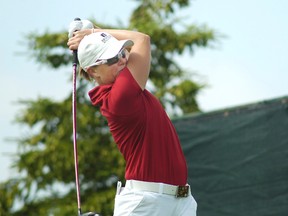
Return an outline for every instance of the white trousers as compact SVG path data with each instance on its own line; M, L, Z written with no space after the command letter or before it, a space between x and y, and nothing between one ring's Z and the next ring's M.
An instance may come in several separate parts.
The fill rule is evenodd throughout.
M188 197L178 198L172 195L143 191L136 190L123 187L122 188L120 184L117 189L115 200L114 212L114 216L196 216L197 204L190 191Z

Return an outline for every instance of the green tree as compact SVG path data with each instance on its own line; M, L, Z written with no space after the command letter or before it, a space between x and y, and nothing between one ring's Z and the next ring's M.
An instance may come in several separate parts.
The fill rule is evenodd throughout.
M0 215L10 215L14 216L21 215L75 215L77 211L72 139L71 94L65 100L58 102L48 98L40 98L35 101L19 101L27 108L16 118L17 122L31 128L31 133L24 137L17 139L19 146L19 152L13 166L21 173L17 179L10 179L0 184ZM160 100L164 106L170 106L172 115L176 109L180 110L185 113L200 111L195 97L204 85L196 83L191 79L187 79L190 71L185 71L173 60L176 55L180 55L188 49L192 54L195 47L206 47L209 43L216 40L215 32L209 28L185 23L182 18L176 16L181 9L189 5L189 0L166 1L142 0L132 14L130 18L129 26L121 26L127 29L136 29L151 35L152 43L152 61L150 77L151 90ZM114 184L117 179L123 180L125 163L111 137L105 119L100 115L99 110L91 106L90 102L85 95L90 85L85 81L79 80L77 91L77 136L82 209L86 211L95 210L105 215L112 215L114 200ZM31 55L40 63L56 69L62 66L71 64L71 53L67 47L67 31L52 33L47 32L41 35L32 33L27 36L28 49L32 50ZM116 27L93 20L95 24L104 28L114 28ZM16 204L21 207L14 208Z

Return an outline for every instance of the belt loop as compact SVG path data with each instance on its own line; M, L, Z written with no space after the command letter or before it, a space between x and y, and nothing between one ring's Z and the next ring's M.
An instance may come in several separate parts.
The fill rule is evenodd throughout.
M132 182L130 180L126 180L125 185L125 187L131 189L132 187Z
M123 182L119 181L117 183L116 195L119 195L121 191L122 183Z
M159 186L159 193L162 194L163 194L163 190L164 186L163 183L160 183Z

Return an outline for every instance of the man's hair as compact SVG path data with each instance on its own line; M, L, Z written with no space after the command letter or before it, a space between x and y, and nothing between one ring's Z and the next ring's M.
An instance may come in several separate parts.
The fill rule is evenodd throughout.
M79 68L79 73L80 77L81 77L89 81L93 80L92 79L88 73L84 71L84 69L80 67Z

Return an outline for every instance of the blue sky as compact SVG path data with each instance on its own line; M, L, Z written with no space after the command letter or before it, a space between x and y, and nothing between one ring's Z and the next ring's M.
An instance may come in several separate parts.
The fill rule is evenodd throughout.
M192 55L188 53L177 59L182 66L198 74L193 78L201 82L205 82L208 86L198 97L199 104L203 111L210 111L267 100L288 95L288 44L287 40L288 36L287 13L288 1L284 0L271 1L247 0L193 0L189 8L179 11L179 16L186 16L187 23L204 24L227 36L212 48L199 49ZM38 1L34 0L11 0L0 3L1 32L1 75L0 84L1 88L0 95L1 100L0 113L0 160L1 172L0 181L18 174L10 169L11 159L8 155L16 152L17 147L15 143L6 141L12 137L21 137L30 131L26 128L13 123L15 116L24 108L14 103L21 99L36 99L40 96L53 98L59 101L70 93L72 86L69 80L72 67L64 67L56 71L38 64L28 56L24 42L24 35L30 32L43 33L47 30L54 32L66 30L71 20L77 17L84 19L93 17L103 23L116 24L119 20L125 24L133 9L136 5L134 1L126 0L121 1L63 0Z

